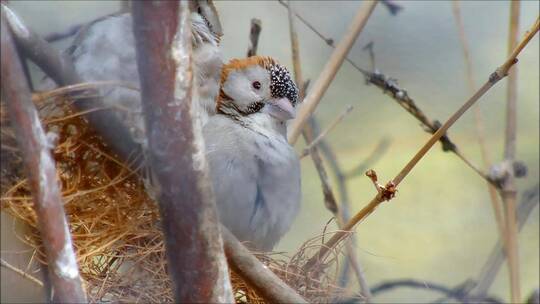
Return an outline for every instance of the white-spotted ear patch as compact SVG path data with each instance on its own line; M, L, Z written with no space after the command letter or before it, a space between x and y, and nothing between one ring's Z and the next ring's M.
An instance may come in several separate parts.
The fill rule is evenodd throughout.
M298 97L298 89L296 85L292 79L289 71L284 67L278 64L275 64L270 67L271 81L270 87L271 93L274 98L288 98L295 107Z

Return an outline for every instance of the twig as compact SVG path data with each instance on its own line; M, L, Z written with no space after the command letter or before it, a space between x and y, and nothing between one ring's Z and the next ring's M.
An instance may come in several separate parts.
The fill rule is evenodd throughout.
M472 66L472 61L469 50L468 43L466 38L459 4L459 0L455 0L453 3L453 12L457 27L463 51L463 56L465 61L467 82L470 94L474 92L475 87ZM501 205L496 187L491 182L487 181L487 185L491 203L500 238L504 241L506 233L505 234L504 220ZM474 105L474 110L476 131L478 139L482 157L484 164L484 168L489 168L490 164L490 160L485 141L484 130L484 126L482 114L478 105Z
M445 123L424 145L395 177L395 178L386 184L383 191L378 192L376 196L343 227L343 231L338 232L324 244L321 248L305 265L305 269L309 269L315 265L345 236L349 234L356 224L371 214L378 205L384 201L390 199L395 192L398 185L408 174L420 160L429 150L463 114L491 88L499 81L506 76L511 66L517 62L517 57L522 50L538 31L539 27L539 20L538 17L536 21L516 48L503 64L491 74L487 82L454 113Z
M40 37L33 31L24 25L19 17L10 9L2 3L2 13L6 18L6 20L12 30L14 40L24 56L33 61L46 74L56 82L59 86L63 86L77 84L84 82L82 78L78 75L74 66L69 57L60 52ZM89 121L91 126L96 130L111 149L123 159L129 159L142 153L140 145L133 141L129 131L125 126L112 111L98 111L96 112L90 112L85 116ZM96 107L101 108L105 106L100 98L91 98L78 99L74 104L80 111L85 111L90 110ZM136 168L140 165L136 163Z
M249 286L253 287L261 297L268 299L270 303L308 303L299 295L294 290L281 280L255 257L223 226L221 226L222 236L225 242L224 248L232 269L239 273Z
M72 63L69 59L62 56L57 51L42 40L33 32L22 24L16 23L24 31L15 36L24 48L24 53L28 53L43 71L58 82L61 83L65 80L69 84L75 84L80 83L73 74L74 69ZM124 145L124 141L131 138L120 138L121 133L110 132L117 127L115 122L116 118L112 116L112 128L98 128L97 131L104 139L106 143L114 149L115 145L126 148L124 151L129 152L133 148L129 142ZM143 158L140 156L140 162L130 161L131 153L118 153L119 158L127 164L133 170L142 175L142 173L139 169ZM108 141L107 135L113 135L115 134L119 136L112 142ZM21 20L11 11L14 22ZM5 7L2 3L2 14ZM258 279L255 273L253 280ZM278 302L271 299L269 300L272 302ZM90 102L95 102L90 100L84 100ZM24 35L24 33L29 33L29 35ZM137 149L141 148L137 144ZM245 274L240 274L243 278ZM123 127L120 123L122 129Z
M499 271L504 262L506 257L503 244L504 239L500 239L493 248L486 262L482 268L477 280L478 283L473 292L476 294L481 296L486 294L496 278ZM539 203L539 185L537 182L534 186L522 193L520 202L517 208L517 218L518 232L522 229L528 217L534 209Z
M339 115L335 119L328 127L315 138L310 142L308 146L304 148L303 152L301 153L299 157L302 158L310 154L310 151L320 143L330 131L334 129L343 119L343 118L353 110L353 106L349 105L345 110L344 112L343 112Z
M366 82L374 85L390 96L401 106L408 112L421 122L427 132L434 134L439 129L441 125L439 121L428 118L420 108L416 104L412 98L408 95L407 91L399 87L395 79L390 78L378 71L371 72L363 71L366 78ZM483 171L466 158L456 145L450 140L447 134L445 134L439 140L442 145L443 151L450 151L454 153L472 169L489 183L493 183L489 175Z
M511 302L516 303L521 301L519 274L519 266L518 243L517 237L518 233L516 222L516 203L517 191L514 179L513 169L507 176L502 186L501 192L503 203L505 206L506 230L507 236L506 240L511 294ZM504 157L507 164L513 163L515 159L516 143L516 128L517 86L517 69L508 72L507 97L507 107ZM508 53L511 54L517 45L519 38L519 21L520 1L512 1L510 12L508 49Z
M422 289L439 292L445 295L446 298L455 299L462 303L503 303L494 298L483 296L471 296L466 294L470 284L463 284L454 288L450 288L438 283L414 280L415 279L403 279L401 280L396 280L383 282L372 288L372 293L375 295L397 288L402 288L404 287ZM436 301L433 303L444 303L444 301Z
M318 172L321 181L324 197L325 205L333 214L337 218L338 226L342 227L345 222L339 209L333 192L330 186L327 174L318 150L313 143L314 133L309 123L302 131L305 141L312 147L308 150L311 155L315 166ZM288 15L291 43L291 47L294 71L295 81L299 84L303 83L300 60L298 37L295 28L295 22L293 4L289 1L288 4ZM364 298L368 301L371 295L362 267L356 255L352 242L346 242L345 246L348 258L354 270L358 281L361 288L361 292ZM304 99L305 93L305 88L301 87L299 94L300 101ZM344 115L352 110L352 106L334 123L334 127L342 119Z
M3 259L0 258L0 262L1 266L13 271L18 274L41 287L44 287L44 284L38 279L24 271L12 265Z
M16 133L16 139L22 153L30 187L33 195L34 207L38 220L38 224L42 243L45 248L50 278L54 292L53 301L58 302L86 302L86 297L82 284L62 201L61 193L56 177L56 170L54 162L49 150L53 147L46 135L39 120L37 111L31 100L32 96L25 79L20 60L3 14L1 14L1 53L1 85L2 95L5 99L11 123Z
M141 84L141 95L149 145L148 154L149 165L158 187L157 194L168 260L168 266L173 282L176 302L197 302L220 303L233 301L232 289L224 253L215 203L204 156L204 144L197 116L192 114L192 82L191 35L188 2L135 1L133 5L133 29L136 43L137 61Z
M402 10L403 10L403 7L396 2L398 1L392 0L381 0L381 3L388 9L391 14L395 16L396 15Z
M253 18L252 17L251 22L249 40L249 45L247 53L247 57L250 57L256 55L258 46L259 37L262 27L261 19Z
M365 26L378 1L367 1L361 5L348 30L338 45L335 49L326 65L304 101L304 103L300 109L297 117L292 123L289 130L288 139L292 145L296 142L309 117L314 111L336 74L343 62L348 52Z

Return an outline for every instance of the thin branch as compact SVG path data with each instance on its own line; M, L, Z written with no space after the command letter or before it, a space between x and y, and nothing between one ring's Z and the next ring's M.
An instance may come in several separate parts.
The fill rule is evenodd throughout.
M63 206L60 188L57 181L55 164L50 152L52 144L46 135L40 122L37 111L31 100L32 96L25 79L20 60L3 13L0 17L1 21L1 87L2 95L6 102L11 123L16 133L16 139L22 153L31 191L33 195L34 207L38 220L38 224L42 243L45 249L51 282L54 290L54 302L86 302L86 297L81 280L69 229Z
M157 195L165 240L169 272L173 280L176 302L197 302L220 303L233 301L232 289L221 237L215 202L204 155L204 144L199 122L196 115L192 115L193 78L191 52L191 35L188 2L136 1L133 5L133 29L136 43L137 61L141 84L141 95L149 145L148 154L150 167L158 188Z
M350 49L365 26L378 1L366 1L361 5L348 30L338 45L335 49L320 75L305 99L296 119L292 123L289 130L288 139L292 145L296 142L309 117L315 110L327 89L330 85Z
M375 85L387 94L403 108L421 122L427 132L434 134L439 129L441 125L439 121L430 119L424 113L416 104L412 98L408 95L407 91L399 87L396 80L388 77L378 71L370 72L361 70L365 75L367 83ZM442 145L443 151L450 151L454 153L472 169L489 183L493 183L489 175L465 157L459 149L450 139L446 133L439 140Z
M350 113L353 109L353 106L349 105L341 114L336 117L332 123L315 138L310 142L308 146L304 148L303 152L301 153L299 157L300 159L310 154L310 151L320 143L330 131L331 131L343 120L346 115Z
M454 288L447 287L441 284L430 282L411 279L402 279L400 280L396 280L383 282L372 288L372 292L374 295L389 291L396 288L405 288L403 287L418 289L422 289L439 292L445 295L445 300L449 298L451 299L455 299L462 303L503 303L494 298L483 296L471 296L467 294L467 290L470 286L471 282L467 282ZM436 301L433 303L443 303L447 301Z
M466 36L459 4L459 0L455 0L453 3L453 12L456 23L465 61L467 82L470 94L473 94L475 88L473 72L472 61ZM491 203L499 235L501 240L505 240L505 225L500 201L498 196L496 187L489 181L487 181L487 185ZM483 117L479 106L475 104L474 109L475 122L477 136L484 164L484 168L489 168L491 163L485 141Z
M314 143L314 132L309 123L302 131L305 141L312 147L308 150L311 155L312 159L317 170L321 181L326 208L332 212L337 219L339 228L344 225L345 221L338 207L335 196L329 183L328 176L325 169L319 152ZM301 70L299 46L298 37L295 28L295 22L293 4L288 0L288 15L291 43L291 47L294 71L295 81L299 84L303 83ZM345 244L347 256L354 270L361 289L361 293L367 302L371 296L368 283L365 278L364 272L355 252L352 241ZM349 107L345 114L341 115L333 125L337 125L347 113L351 111L353 107ZM301 88L299 94L300 101L304 99L305 93L305 88Z
M399 184L430 149L457 120L492 87L499 81L506 76L511 66L517 62L517 57L521 51L534 36L538 32L539 26L539 18L537 20L513 52L499 68L491 74L487 82L454 113L445 123L424 145L395 177L392 181L388 182L386 186L360 211L343 227L343 231L337 233L324 244L321 248L305 265L305 269L309 269L315 265L345 236L349 234L356 224L365 218L374 211L377 206L384 201L392 198Z
M19 17L6 5L2 4L2 13L5 17L7 22L12 30L14 40L22 54L33 62L46 74L60 86L72 85L84 82L83 80L77 73L74 65L70 58L53 47L33 31L24 25ZM89 112L85 117L89 121L91 126L96 130L111 149L123 159L128 159L141 154L141 146L134 141L129 131L125 126L112 111L98 111L96 112ZM79 99L73 104L81 111L87 111L96 108L101 108L105 107L101 99L96 97ZM89 94L99 96L96 92Z
M247 53L247 57L250 57L256 55L257 53L258 44L260 33L262 29L262 25L261 20L256 18L252 18L251 21L249 40L249 45Z
M505 206L506 230L507 236L506 240L511 294L511 301L516 304L521 300L519 276L519 266L518 243L517 237L518 231L516 221L516 205L517 191L514 179L514 173L510 172L504 182L501 191L503 202ZM504 154L505 161L508 165L514 162L516 154L516 126L517 116L516 112L517 102L517 69L508 72L507 93L507 107ZM510 7L509 35L508 46L508 53L511 54L517 45L519 38L520 1L512 1Z
M45 287L42 281L22 270L12 265L3 259L0 258L0 264L1 266L13 271L18 274L41 287Z
M486 262L482 268L477 280L478 283L474 290L475 293L481 296L486 294L496 278L498 273L504 262L506 257L503 244L504 239L500 239L493 248ZM540 186L537 182L534 186L522 193L520 202L517 208L517 219L518 231L521 231L529 216L535 207L539 205L539 188Z
M300 296L294 290L281 280L270 270L265 266L254 256L222 225L221 230L225 245L224 249L232 269L242 277L249 286L255 289L260 296L268 300L269 303L307 303L307 301Z

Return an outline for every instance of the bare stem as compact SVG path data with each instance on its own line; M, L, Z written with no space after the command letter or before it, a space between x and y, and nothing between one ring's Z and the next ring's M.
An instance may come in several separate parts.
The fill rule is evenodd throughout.
M53 301L71 303L86 302L86 295L83 288L69 229L63 206L60 188L57 181L55 164L50 152L52 145L39 120L38 113L32 101L32 96L25 78L19 55L5 19L4 10L0 16L1 27L1 87L2 95L6 102L11 124L15 130L17 142L22 153L25 168L33 197L35 211L37 216L40 235L46 253L50 279L54 291Z
M328 210L330 210L337 219L338 226L342 227L345 221L339 209L336 199L329 182L327 173L325 169L319 152L315 144L309 149L308 149L319 175L321 181L324 197L325 205ZM299 84L303 83L301 68L298 37L295 28L295 16L292 3L288 0L288 13L291 42L291 47L295 80ZM367 301L371 296L370 290L361 265L355 252L352 242L346 242L346 248L347 256L353 268L361 289L362 294ZM314 143L313 138L314 137L313 128L308 124L302 131L305 140L310 146ZM338 124L348 112L352 111L352 107L349 107L346 112L339 117L332 125L334 126ZM306 92L302 86L299 93L300 100L303 100ZM320 138L324 138L324 134L321 134Z
M467 82L470 94L474 92L475 87L474 80L472 62L467 39L466 38L464 27L459 4L459 0L455 0L453 3L453 10L454 16L458 30L460 40L462 45L463 55L465 61ZM500 200L495 187L491 182L487 181L487 185L491 203L500 238L504 243L506 232L505 234L504 220ZM488 169L490 165L490 159L486 145L485 140L483 117L479 106L475 104L474 109L475 123L477 136L479 144L484 165L484 168Z
M477 285L474 290L475 293L481 296L485 295L495 280L500 269L504 262L506 257L504 247L504 239L500 239L493 248L477 279ZM522 229L527 219L536 206L539 204L539 185L537 182L534 186L527 190L522 192L521 199L517 211L517 219L518 231Z
M386 191L390 188L395 189L421 159L429 150L463 114L493 86L500 80L506 76L511 66L517 62L517 57L521 51L539 30L539 21L538 18L534 24L512 53L506 60L495 72L491 74L488 81L471 97L465 103L465 104L454 113L442 127L438 129L426 143L413 157L398 174L392 181L387 184ZM357 223L364 219L375 210L378 205L389 198L384 191L380 191L374 198L343 227L343 231L338 232L329 239L321 248L306 264L304 268L309 269L318 263L344 236L348 235Z
M353 110L353 106L349 105L341 114L337 116L335 120L324 130L315 138L310 142L308 146L304 148L303 152L301 153L299 157L302 158L310 154L310 151L320 143L330 131L334 129L343 119L343 118Z
M2 13L5 17L7 22L12 30L14 40L22 54L33 62L48 76L59 86L63 86L83 83L84 81L78 74L73 63L70 58L53 47L33 31L21 22L21 18L14 13L11 9L2 3ZM127 159L141 154L141 147L133 140L128 129L117 117L113 111L94 111L87 114L85 118L89 120L91 127L96 130L111 149L123 159ZM90 110L96 107L101 108L105 106L100 97L89 97L77 100L74 104L78 110L85 111ZM90 95L99 95L89 88Z
M291 144L295 144L309 117L315 110L317 106L320 102L324 94L330 85L350 49L365 26L378 1L366 1L361 5L348 30L340 42L335 49L316 82L300 108L298 115L291 125L288 136L288 139Z
M45 287L44 286L43 282L33 276L22 270L12 265L3 259L0 259L0 265L16 273L41 287Z
M519 261L517 236L518 232L516 221L516 206L517 190L515 184L513 171L508 176L503 185L501 191L503 202L506 208L506 230L507 234L506 243L510 281L511 299L512 303L517 303L521 301L519 277ZM508 72L506 125L504 157L507 164L513 163L516 155L516 125L517 117L516 113L517 101L517 69ZM508 54L512 54L517 45L519 36L520 1L512 1L510 8L509 35L508 46Z
M256 55L260 33L262 29L262 27L261 20L254 18L251 21L249 40L250 41L247 53L247 57L250 57Z
M192 115L193 77L191 51L191 35L188 2L135 1L133 5L133 27L136 44L138 70L141 77L141 95L149 145L148 153L150 167L155 178L169 269L173 283L176 301L183 302L229 303L233 301L232 289L221 236L215 202L204 155L204 146L200 124L196 115Z
M232 269L242 277L249 286L254 288L260 296L272 303L307 303L307 301L300 296L294 290L281 280L270 270L265 266L254 256L222 225L221 230L225 245L224 249Z

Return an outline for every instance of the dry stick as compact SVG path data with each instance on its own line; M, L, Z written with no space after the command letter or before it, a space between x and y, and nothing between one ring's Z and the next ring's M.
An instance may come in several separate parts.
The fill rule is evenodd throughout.
M343 231L337 233L329 240L325 244L305 265L305 269L309 269L315 265L345 236L349 234L356 224L371 214L378 205L384 201L390 199L392 192L429 150L466 111L496 83L507 75L508 71L517 61L517 56L538 31L539 27L539 20L538 17L536 21L528 32L504 63L491 74L487 82L471 97L466 102L462 107L458 109L438 131L434 133L426 143L414 156L398 174L382 191L378 192L376 196L343 227Z
M13 271L18 274L41 287L45 287L44 286L43 282L33 276L22 270L12 265L3 259L0 259L0 264L1 266Z
M378 1L365 1L360 7L347 32L335 49L320 75L307 96L299 110L298 117L291 123L288 139L291 144L294 144L297 140L312 113L314 112L322 97L331 83L350 49L365 26Z
M493 248L488 259L482 268L477 280L477 285L474 290L474 293L480 296L484 296L488 291L495 280L500 269L504 262L506 257L503 245L503 239L500 239ZM522 193L521 200L517 209L517 216L518 230L522 229L529 215L539 203L539 184L537 184Z
M310 152L313 148L317 147L319 143L323 140L324 140L325 136L339 124L347 114L348 114L353 110L353 106L349 105L341 114L336 117L332 123L315 138L310 142L308 146L304 148L303 152L301 153L299 157L300 159L310 154Z
M335 197L328 180L328 176L324 167L322 161L319 151L313 143L313 130L308 123L302 131L305 141L312 147L308 150L317 170L322 184L324 199L326 208L332 212L337 219L338 226L342 227L345 221L342 217L342 214L339 210ZM288 3L288 15L294 71L296 83L300 84L303 83L300 60L298 36L294 26L295 22L294 13L290 0ZM369 286L365 278L362 267L356 255L352 242L346 242L346 246L347 256L354 270L360 286L362 294L368 302L371 297ZM299 99L303 100L305 93L303 86L299 93ZM342 119L344 115L350 111L353 107L349 107L346 113L339 119L334 123L334 127Z
M437 130L438 126L435 122L428 119L417 107L411 108L410 105L411 103L406 100L408 96L400 97L400 93L406 92L398 88L398 90L394 93L390 94L398 103L414 116L422 122L425 121L430 121L434 123L423 124L433 133ZM448 150L453 149L453 152L472 169L488 182L492 184L492 181L487 174L480 169L467 159L454 144L450 141L446 135L441 138L441 142L443 145L443 149ZM344 59L351 64L356 70L363 74L370 83L374 84L385 92L390 93L388 86L388 79L381 78L384 81L374 81L377 77L374 76L384 76L369 72L361 68L353 61L347 57ZM300 15L295 13L296 17L300 20L311 30L331 47L335 48L333 41L333 39L326 37L321 33L311 24ZM281 0L278 2L285 7L289 7ZM413 100L409 98L411 102Z
M221 237L215 202L204 155L204 145L200 123L196 115L192 115L193 93L193 75L191 53L191 35L188 2L135 1L133 5L133 28L136 45L137 62L141 83L141 95L149 145L148 154L149 164L157 184L158 200L168 260L168 268L172 278L176 302L190 302L226 303L234 301Z
M250 57L256 55L257 51L259 38L262 27L261 20L252 17L251 22L249 40L249 45L247 53L247 57Z
M5 20L3 13L0 17L1 27L1 87L2 95L6 102L11 123L15 130L18 144L22 153L30 187L32 191L35 211L38 219L40 236L46 252L48 267L53 290L53 302L69 302L73 303L86 302L86 296L82 284L66 217L64 211L60 189L57 180L55 164L50 153L51 144L45 133L39 120L37 111L31 100L31 95L22 68L19 56Z
M224 250L232 268L236 272L246 274L243 277L248 285L256 290L258 295L266 299L269 299L271 303L307 303L307 301L297 294L294 290L281 280L271 271L269 271L267 267L260 263L258 259L250 253L248 249L241 244L226 228L222 226L221 230L223 238L225 242ZM257 278L255 281L249 278Z
M21 51L23 55L32 61L38 66L52 79L60 86L72 85L84 82L82 78L77 73L74 65L70 58L53 47L33 31L24 25L20 18L8 7L2 4L2 13L5 17L12 31L15 42ZM140 145L133 141L129 131L125 126L112 111L100 111L96 112L91 112L84 117L89 120L93 129L97 131L111 149L121 158L126 160L135 155L136 156L141 154L141 149ZM85 98L74 103L78 110L84 111L105 106L100 98ZM136 168L140 165L136 163Z
M474 92L475 87L472 66L472 60L470 55L468 43L466 37L459 4L459 0L455 0L453 3L453 12L457 27L462 47L464 60L465 60L467 82L470 94ZM496 187L487 180L487 185L491 203L500 238L504 241L505 239L505 225L500 201L498 196ZM487 170L491 164L485 141L484 126L482 114L478 105L474 105L474 110L476 131L478 139L484 166Z
M23 24L17 16L11 11L8 20L12 19L10 23L15 24L20 31L14 33L17 42L19 42L25 54L41 68L45 74L54 79L59 83L76 84L81 82L76 74L72 62L67 58L63 57L60 53ZM125 152L130 152L133 146L130 145L134 141L130 141L126 144L123 143L132 137L125 138L110 136L119 133L111 132L106 128L101 128L97 127L97 132L102 136L105 143L114 149L115 143L125 148ZM264 271L259 274L255 273L238 273L244 280L253 282L264 281L263 277L267 277L271 274L271 270L263 267ZM134 170L138 170L140 166L139 162L130 161L130 153L119 153L119 158L130 166ZM274 299L269 299L269 302L280 302L279 298ZM253 256L248 251L246 259ZM115 117L111 117L110 123L114 123ZM9 8L2 5L2 11ZM288 293L284 289L282 293ZM83 102L90 102L88 99ZM123 128L121 123L119 127Z
M517 190L515 185L513 169L510 171L503 183L501 191L503 202L506 208L505 212L507 237L506 244L510 280L511 300L514 303L521 301L519 277L519 262L516 217L516 204ZM506 164L511 164L515 161L516 141L516 126L517 86L517 70L509 71L507 87L507 109L504 156ZM510 24L508 46L508 51L510 55L518 43L519 35L519 19L520 1L511 1Z

